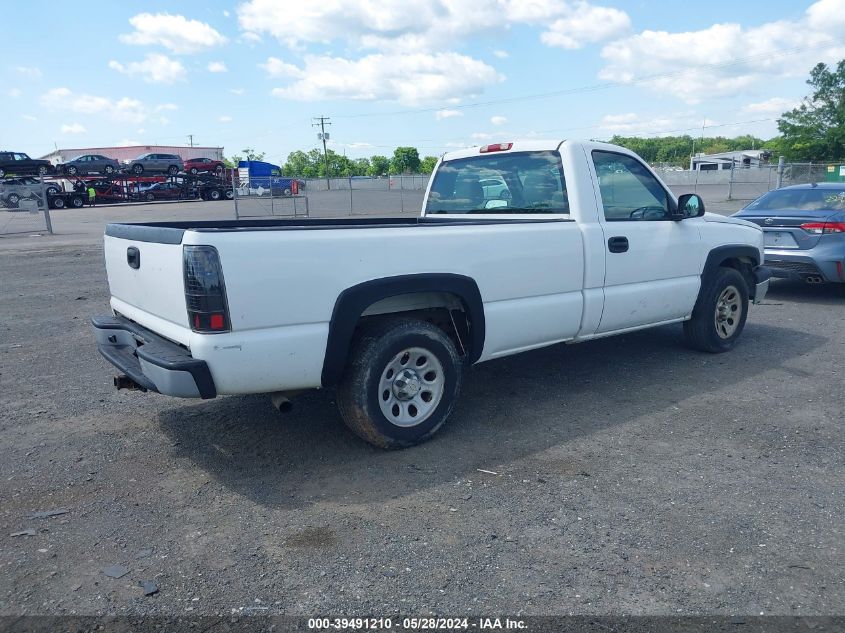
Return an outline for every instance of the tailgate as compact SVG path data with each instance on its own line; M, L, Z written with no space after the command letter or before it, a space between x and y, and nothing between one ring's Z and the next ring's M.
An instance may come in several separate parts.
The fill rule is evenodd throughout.
M164 229L142 225L108 225L104 241L105 261L113 308L125 316L159 334L187 345L190 332L184 292L182 229Z

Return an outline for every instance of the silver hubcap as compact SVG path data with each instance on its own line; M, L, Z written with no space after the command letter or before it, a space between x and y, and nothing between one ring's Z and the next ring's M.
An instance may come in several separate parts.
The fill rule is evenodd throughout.
M715 323L717 334L724 339L730 338L736 330L741 319L742 311L741 295L737 288L731 285L726 287L722 292L716 302L715 319Z
M442 365L432 353L422 348L414 347L405 350L396 355L383 370L379 384L379 402L382 412L389 421L397 426L408 427L416 426L430 417L442 399L445 385L445 378Z

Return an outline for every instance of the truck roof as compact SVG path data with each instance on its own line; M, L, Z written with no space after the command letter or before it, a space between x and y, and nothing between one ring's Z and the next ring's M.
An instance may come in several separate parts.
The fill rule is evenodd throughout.
M559 139L557 140L531 140L511 141L506 139L502 139L491 144L504 143L512 143L511 149L499 153L526 151L552 151L557 149L564 141ZM479 155L481 147L485 147L487 144L477 146L464 148L445 153L443 156L444 161L473 157Z

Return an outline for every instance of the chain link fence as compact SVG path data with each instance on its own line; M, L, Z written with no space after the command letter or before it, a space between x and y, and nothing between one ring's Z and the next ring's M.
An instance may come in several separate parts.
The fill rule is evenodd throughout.
M779 186L784 186L826 181L830 166L826 163L785 163L781 168L776 164L757 167L714 170L670 170L658 172L663 180L676 195L687 193L697 193L706 200L719 201L750 201Z
M52 226L49 207L49 197L56 188L39 176L19 176L12 178L7 178L0 180L0 236L6 235L52 233Z

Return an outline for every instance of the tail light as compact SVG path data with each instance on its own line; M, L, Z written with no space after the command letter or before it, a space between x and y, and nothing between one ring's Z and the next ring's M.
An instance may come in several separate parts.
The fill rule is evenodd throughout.
M185 298L189 321L192 331L210 333L229 332L231 328L223 275L217 250L211 246L184 246L184 268Z
M480 153L485 153L511 150L513 143L498 143L480 147Z
M801 228L806 231L813 234L828 234L845 233L845 222L813 222L811 223L805 223L800 225Z

